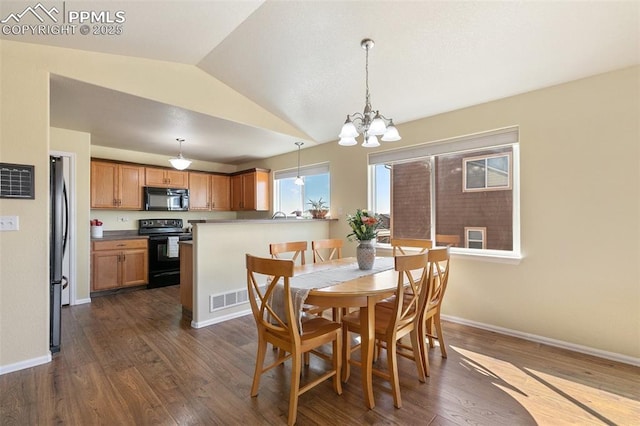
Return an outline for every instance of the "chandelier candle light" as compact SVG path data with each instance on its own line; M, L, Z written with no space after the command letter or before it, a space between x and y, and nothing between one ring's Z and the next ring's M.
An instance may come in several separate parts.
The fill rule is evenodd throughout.
M191 164L191 160L185 159L182 154L182 144L185 140L182 138L175 139L179 142L180 146L179 155L175 158L171 158L169 161L174 168L178 170L183 170L187 168Z
M361 47L366 50L366 64L365 68L366 80L366 100L364 112L358 112L348 115L339 135L340 138L339 145L344 146L352 146L357 144L356 137L362 132L364 140L362 144L363 147L375 147L380 146L377 136L382 135L382 141L399 141L401 138L391 118L388 119L372 108L370 101L369 85L368 80L368 61L369 51L374 45L374 41L370 39L363 39L361 42Z

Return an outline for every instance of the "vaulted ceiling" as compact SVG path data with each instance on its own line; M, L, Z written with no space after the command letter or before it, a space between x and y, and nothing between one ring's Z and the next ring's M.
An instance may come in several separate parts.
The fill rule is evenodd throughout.
M114 37L1 35L5 39L195 65L301 131L309 145L334 142L347 114L363 110L365 99L365 53L360 46L362 38L372 38L376 43L369 56L369 83L373 108L401 123L529 91L640 63L640 2L632 1L495 1L471 2L449 1L91 1L43 2L45 6L57 5L87 10L125 11L124 33ZM185 137L198 138L208 136L212 144L204 149L184 150L191 158L235 164L257 157L266 157L294 150L297 137L258 129L68 79L53 78L51 125L92 132L93 144L118 147L126 141L127 149L160 153L175 152L177 143L169 135L172 126L184 126ZM0 18L5 20L37 3L3 1L0 7Z

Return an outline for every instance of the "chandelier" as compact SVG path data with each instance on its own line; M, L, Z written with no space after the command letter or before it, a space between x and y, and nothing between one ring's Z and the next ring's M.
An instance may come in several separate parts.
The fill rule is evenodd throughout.
M191 164L191 160L185 159L182 154L182 144L184 141L184 139L180 138L175 139L178 141L180 146L179 154L176 158L171 158L169 161L174 168L178 170L183 170L187 168Z
M369 51L374 45L374 41L370 39L362 39L361 46L366 52L366 64L365 68L366 80L366 101L363 113L358 112L348 115L339 135L340 138L339 145L344 146L352 146L357 144L356 137L362 134L364 139L362 145L364 147L375 147L380 146L378 136L382 135L381 141L399 141L401 138L391 118L388 119L372 108L370 101L369 85L368 80L368 63Z

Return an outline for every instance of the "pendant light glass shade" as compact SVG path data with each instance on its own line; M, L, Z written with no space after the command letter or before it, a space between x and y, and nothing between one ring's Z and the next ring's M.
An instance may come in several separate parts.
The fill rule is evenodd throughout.
M380 146L377 136L373 135L369 135L368 137L367 135L366 141L361 145L364 147L370 148L372 147L376 147Z
M173 158L169 160L172 166L173 167L178 170L184 170L188 168L191 163L191 161L184 158L180 155L179 157Z
M371 123L369 127L368 134L373 135L382 135L384 134L386 130L386 126L383 120L378 113L376 115Z
M339 135L340 138L354 138L358 136L359 134L355 126L348 116L347 119L344 124Z
M184 141L184 139L180 138L175 139L179 142L180 146L179 154L176 158L171 158L169 161L174 168L178 170L183 170L187 169L192 162L191 160L186 159L183 157L181 148Z
M391 121L389 127L388 125L386 131L384 134L381 139L383 141L387 141L391 142L400 140L401 138L398 131Z
M339 142L339 145L344 146L350 146L357 145L357 141L356 141L355 137L348 137L344 138L341 138Z

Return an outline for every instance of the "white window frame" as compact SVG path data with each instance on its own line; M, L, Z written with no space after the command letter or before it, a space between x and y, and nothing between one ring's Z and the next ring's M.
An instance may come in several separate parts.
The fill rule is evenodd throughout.
M306 176L325 174L329 174L329 187L326 189L329 196L327 200L322 199L330 206L331 194L331 175L329 162L323 162L304 166L288 169L278 170L273 173L273 205L275 211L275 206L279 205L278 199L279 193L279 185L278 181L282 179L294 178L298 176L298 172L303 181ZM302 203L303 213L306 209L303 207L307 204L303 196Z
M397 163L403 161L413 161L428 157L432 158L438 155L458 152L471 151L508 145L512 147L510 155L510 181L513 202L512 219L513 251L493 250L483 249L485 250L452 247L451 252L456 256L502 263L519 263L522 258L521 249L520 202L519 126L512 126L485 132L425 143L384 151L378 151L368 154L368 166L384 163ZM369 178L369 200L373 200L375 196L375 187ZM434 218L435 212L435 207L432 211L432 224L431 235L436 235ZM432 182L432 193L433 195L436 182ZM372 208L372 203L367 207ZM501 156L506 154L497 154Z
M463 171L462 175L463 185L463 192L478 192L502 190L512 190L512 184L511 174L512 166L512 157L511 153L501 153L499 154L493 154L463 158ZM500 158L502 157L507 157L508 164L507 175L507 184L503 186L488 186L488 160L494 158ZM484 187L476 188L467 188L467 164L470 162L479 160L484 160L485 164L484 181Z
M469 247L469 242L480 242L483 246L479 249L485 250L486 246L486 227L464 227L465 237L465 248L473 249L474 250L478 250L478 248L473 248ZM470 232L481 232L481 240L472 239L468 236Z

